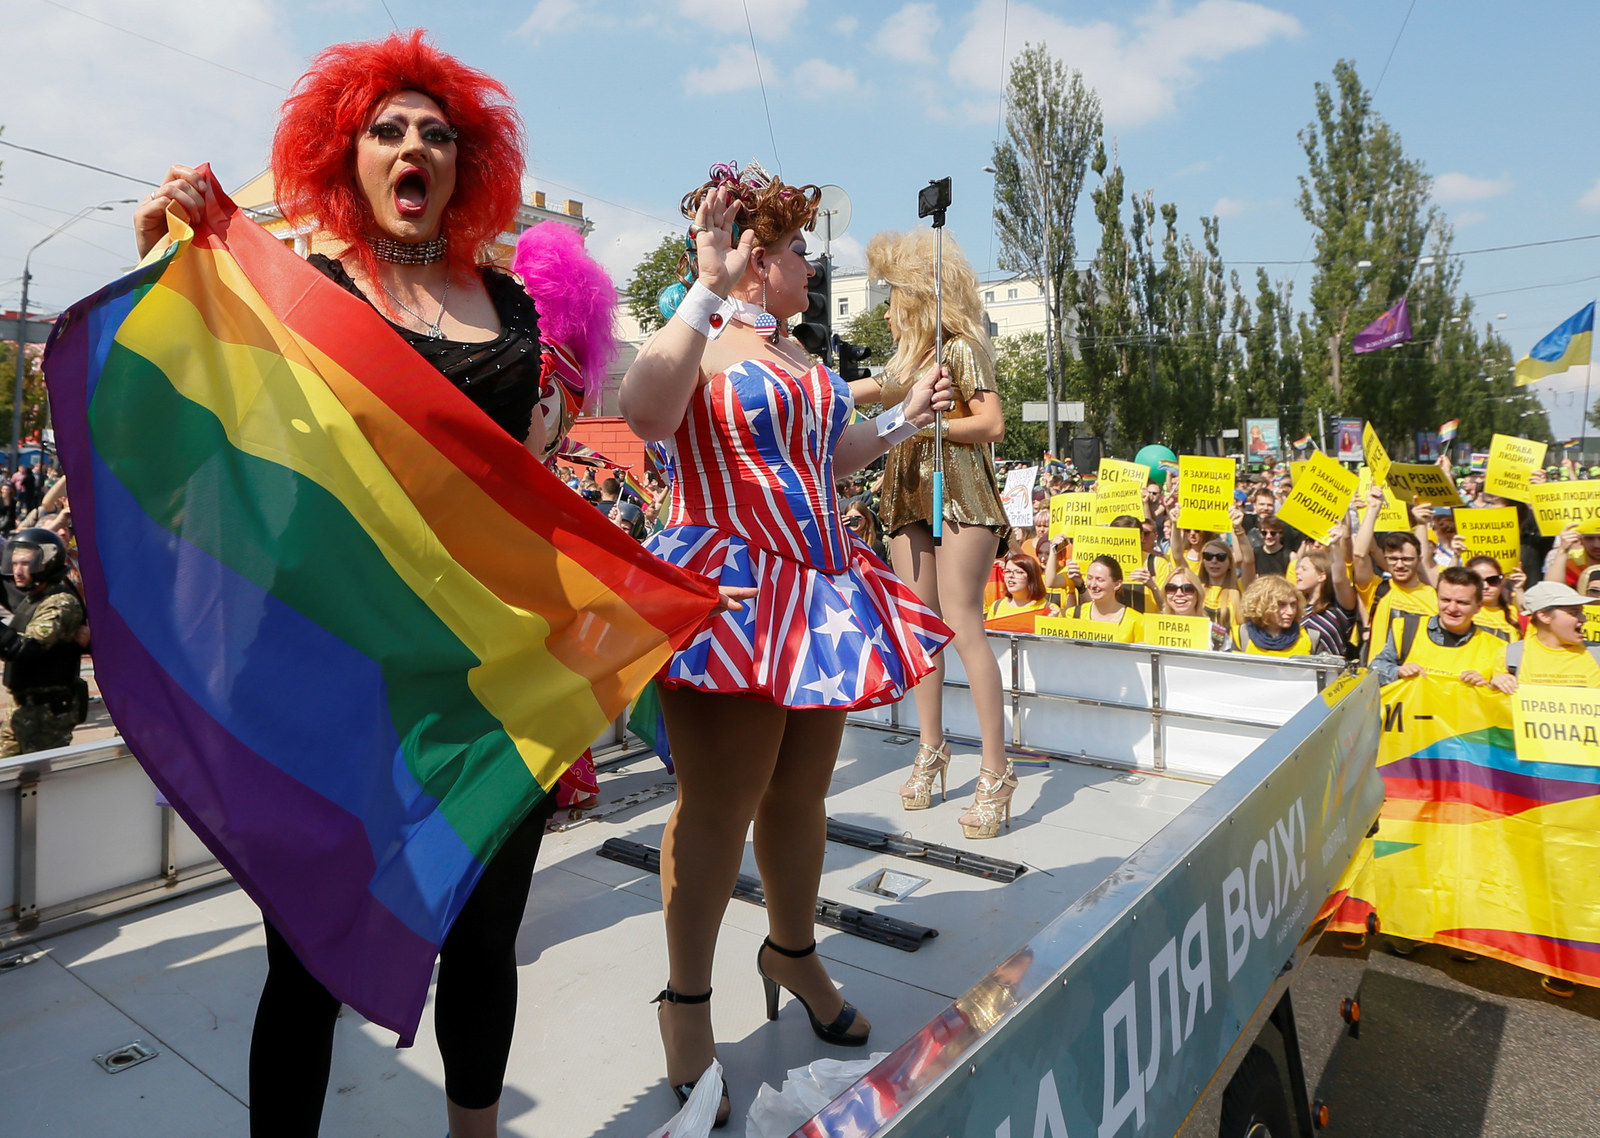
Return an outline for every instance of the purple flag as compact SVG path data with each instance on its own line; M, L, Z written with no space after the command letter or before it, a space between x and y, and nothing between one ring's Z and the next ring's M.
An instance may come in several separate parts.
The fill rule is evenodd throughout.
M1397 303L1354 337L1354 350L1357 354L1375 351L1409 341L1412 334L1405 296Z

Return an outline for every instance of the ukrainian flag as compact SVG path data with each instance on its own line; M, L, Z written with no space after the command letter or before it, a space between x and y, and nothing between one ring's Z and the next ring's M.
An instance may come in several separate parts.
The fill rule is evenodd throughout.
M1591 302L1537 343L1516 365L1515 374L1516 385L1521 386L1551 377L1564 375L1579 380L1586 379L1590 359L1595 310L1595 303Z

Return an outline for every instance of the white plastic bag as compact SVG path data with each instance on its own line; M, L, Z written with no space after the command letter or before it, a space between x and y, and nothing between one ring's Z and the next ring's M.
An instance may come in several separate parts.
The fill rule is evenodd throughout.
M746 1138L788 1138L798 1128L880 1062L888 1053L879 1051L865 1059L845 1061L826 1058L818 1060L806 1067L790 1069L781 1092L764 1083L747 1113Z
M709 1138L721 1103L723 1070L718 1060L714 1059L707 1070L697 1081L687 1101L677 1114L664 1125L650 1132L647 1138Z

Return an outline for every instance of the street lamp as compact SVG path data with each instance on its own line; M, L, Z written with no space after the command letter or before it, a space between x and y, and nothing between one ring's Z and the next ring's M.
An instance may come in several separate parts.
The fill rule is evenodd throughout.
M33 245L25 255L20 307L18 318L17 352L13 398L13 420L9 456L10 470L15 471L19 464L22 403L26 360L28 295L31 276L29 268L32 253L48 241L91 213L97 211L109 211L120 205L137 204L137 199L118 199L87 207L81 210Z

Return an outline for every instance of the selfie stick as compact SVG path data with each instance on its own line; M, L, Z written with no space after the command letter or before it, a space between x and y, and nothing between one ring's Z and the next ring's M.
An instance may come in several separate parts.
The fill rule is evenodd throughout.
M943 413L935 407L931 530L934 543L941 542L943 526L944 494ZM934 208L931 213L935 237L935 303L936 309L934 365L936 380L942 361L942 231L945 221L945 206L949 205L947 197L942 206Z

